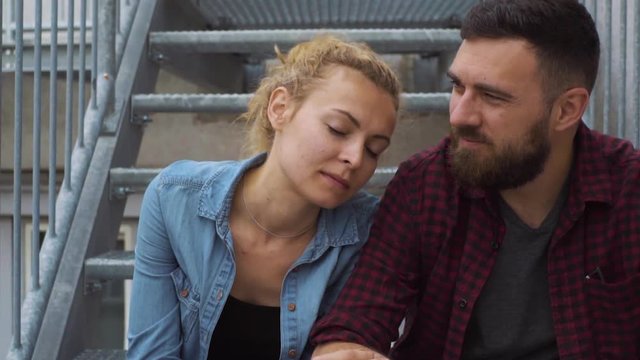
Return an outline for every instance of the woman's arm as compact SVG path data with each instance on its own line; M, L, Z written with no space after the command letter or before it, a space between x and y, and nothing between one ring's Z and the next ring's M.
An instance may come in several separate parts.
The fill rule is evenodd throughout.
M171 247L166 229L157 187L159 182L157 177L149 186L144 196L137 234L137 240L135 254L135 267L131 299L128 336L129 344L127 359L148 359L152 358L173 359L179 359L182 344L181 333L180 311L175 289L171 274L177 267L177 263Z

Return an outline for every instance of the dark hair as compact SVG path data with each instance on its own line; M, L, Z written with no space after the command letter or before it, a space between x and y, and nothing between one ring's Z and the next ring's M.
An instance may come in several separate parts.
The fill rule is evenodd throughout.
M594 21L584 6L576 0L482 0L471 9L464 19L461 28L462 39L485 38L509 38L524 39L533 46L543 75L543 85L553 98L570 87L581 86L591 92L597 76L600 52L600 42Z

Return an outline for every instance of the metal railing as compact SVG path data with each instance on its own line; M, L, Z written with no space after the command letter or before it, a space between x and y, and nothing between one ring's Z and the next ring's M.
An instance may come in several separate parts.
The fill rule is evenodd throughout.
M122 3L117 0L92 0L92 22L100 25L92 30L91 99L88 105L84 95L86 66L85 61L87 21L87 0L80 0L79 31L80 67L78 71L79 86L77 95L73 92L74 72L73 54L76 43L74 36L74 9L78 2L71 0L67 1L67 37L64 136L64 177L60 191L56 195L56 186L58 107L57 79L58 75L58 0L50 0L50 56L49 139L48 226L42 248L39 243L40 213L40 193L42 106L42 0L34 0L34 60L33 131L33 214L33 232L31 250L31 285L22 304L22 198L22 163L23 93L24 5L22 0L14 0L13 7L15 18L15 91L13 185L12 322L13 337L8 359L27 359L31 357L71 223L93 151L104 121L113 110L117 56L121 54L131 24L116 26L116 19L131 23L136 4ZM128 15L119 17L116 13L116 7L127 9ZM74 114L77 118L77 137L73 146ZM73 110L74 96L78 97L77 114Z

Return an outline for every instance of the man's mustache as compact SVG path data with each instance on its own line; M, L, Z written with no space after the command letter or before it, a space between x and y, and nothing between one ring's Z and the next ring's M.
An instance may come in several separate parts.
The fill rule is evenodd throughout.
M458 139L463 138L470 141L486 143L492 143L484 134L480 133L476 127L466 126L462 127L451 128L451 132L454 137Z

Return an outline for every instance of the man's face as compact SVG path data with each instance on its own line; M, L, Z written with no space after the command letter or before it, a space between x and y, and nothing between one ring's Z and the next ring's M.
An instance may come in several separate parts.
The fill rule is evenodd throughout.
M462 183L472 186L502 190L519 187L532 180L542 172L550 153L549 128L550 107L544 98L541 76L534 50L524 40L502 39L475 39L463 41L448 74L454 84L450 103L451 145L450 151L453 173Z

